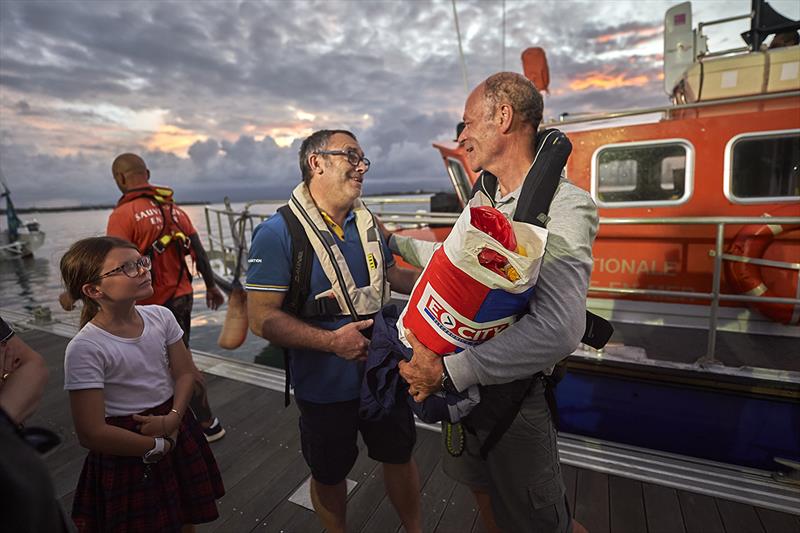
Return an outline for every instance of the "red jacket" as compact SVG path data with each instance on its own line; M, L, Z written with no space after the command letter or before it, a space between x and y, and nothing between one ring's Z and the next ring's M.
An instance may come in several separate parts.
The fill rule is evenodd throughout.
M149 185L126 193L120 199L109 217L107 228L107 235L123 238L134 243L143 255L150 254L153 261L152 273L154 293L152 297L138 302L140 304L162 304L173 298L192 293L191 274L185 260L185 255L190 253L188 238L197 233L187 214L173 202L173 191L169 188ZM159 239L163 245L163 251L159 252L152 247ZM155 248L162 249L157 243Z

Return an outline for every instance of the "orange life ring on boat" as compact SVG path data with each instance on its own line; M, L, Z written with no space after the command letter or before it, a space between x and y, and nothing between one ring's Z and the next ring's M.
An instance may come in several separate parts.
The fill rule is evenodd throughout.
M724 261L726 277L736 292L747 295L770 297L797 298L800 273L794 269L794 274L790 276L790 282L778 287L770 287L764 282L761 272L761 268L780 268L762 266L757 264L734 261ZM742 226L728 249L729 254L759 259L763 258L765 251L778 235L800 229L800 224L784 225L772 224ZM778 322L789 324L800 322L800 305L766 303L751 303L752 306L766 316ZM797 206L787 206L794 212L787 214L783 216L798 216ZM783 208L773 212L773 216L781 216L776 212L787 210Z

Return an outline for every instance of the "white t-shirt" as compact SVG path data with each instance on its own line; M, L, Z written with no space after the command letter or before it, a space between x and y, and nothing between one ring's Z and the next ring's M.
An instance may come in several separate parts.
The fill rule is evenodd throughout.
M183 332L171 312L167 308L156 305L135 307L145 323L142 334L135 338L118 337L90 323L83 327L69 343L66 349L64 368L65 374L65 390L104 389L105 416L117 416L134 414L161 404L174 394L174 382L170 373L167 346L179 341L183 337Z

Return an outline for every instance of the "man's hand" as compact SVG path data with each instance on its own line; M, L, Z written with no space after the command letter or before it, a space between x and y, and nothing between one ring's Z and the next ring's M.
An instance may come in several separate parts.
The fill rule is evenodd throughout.
M214 286L206 289L206 300L208 308L215 310L219 308L225 302L225 298L223 294L218 287Z
M346 360L365 360L367 356L367 351L370 341L359 332L370 327L374 324L372 319L368 319L349 323L332 332L333 335L329 351Z
M398 366L400 374L409 383L409 393L417 403L421 403L430 395L441 390L443 367L442 357L425 347L414 335L410 330L406 329L405 335L413 351L411 362L401 361Z

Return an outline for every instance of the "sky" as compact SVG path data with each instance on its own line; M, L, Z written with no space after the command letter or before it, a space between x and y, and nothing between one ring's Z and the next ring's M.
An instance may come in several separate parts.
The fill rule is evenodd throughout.
M365 194L449 188L442 160L430 143L452 139L467 94L463 80L452 6L450 0L318 1L69 1L0 0L0 167L8 182L16 205L42 207L111 204L120 196L109 173L113 157L126 151L142 154L152 172L151 182L174 187L178 201L208 201L285 198L300 178L296 153L303 138L319 128L352 129L373 165L366 177ZM456 1L469 88L500 69L521 72L520 52L530 45L546 49L550 72L549 93L545 95L545 118L568 113L611 110L667 104L662 73L664 11L678 2L654 0L572 2L551 0L505 0L505 55L503 44L503 1ZM694 1L694 23L749 13L750 0ZM710 50L738 47L747 21L707 28ZM800 19L800 1L774 0L769 4L789 18Z

